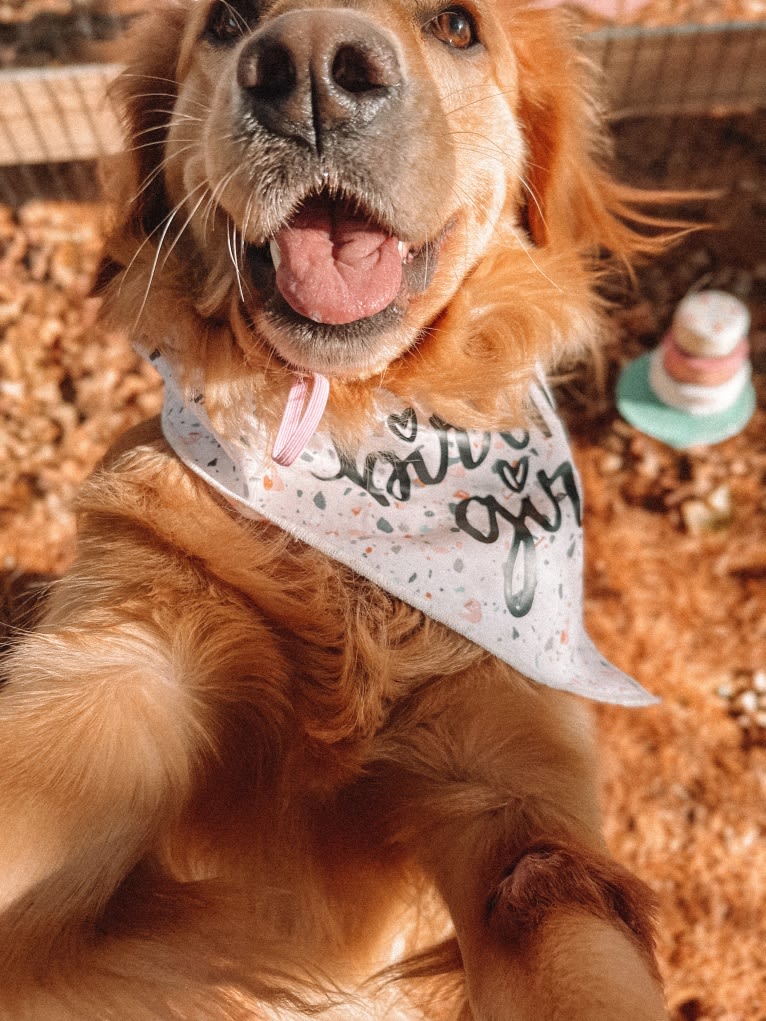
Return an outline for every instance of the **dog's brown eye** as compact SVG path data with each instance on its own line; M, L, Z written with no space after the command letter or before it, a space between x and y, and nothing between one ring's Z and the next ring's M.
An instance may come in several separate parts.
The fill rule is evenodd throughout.
M205 31L206 37L217 43L227 43L241 36L247 28L247 23L242 16L231 3L221 0L221 2L215 3L210 13Z
M467 49L472 46L478 41L473 21L469 14L460 8L444 11L431 20L428 27L432 35L440 41L456 49Z

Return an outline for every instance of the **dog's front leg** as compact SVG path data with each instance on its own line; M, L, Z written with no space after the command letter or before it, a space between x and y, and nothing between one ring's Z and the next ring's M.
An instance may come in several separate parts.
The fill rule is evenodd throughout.
M109 570L108 541L98 539L105 555L97 567L88 559L57 587L52 605L36 633L22 638L4 665L0 693L0 1018L6 1021L96 1017L148 1017L133 999L154 996L151 1018L178 1015L159 999L198 979L212 982L198 963L206 937L204 927L195 930L182 897L176 902L175 874L163 855L194 792L213 762L218 762L221 721L240 690L251 692L259 713L266 715L268 698L257 677L281 678L279 666L269 658L268 638L250 610L196 578L193 565L165 555L155 544L125 546L123 564L133 564L136 576ZM139 940L142 912L153 919L160 903L162 920L146 924L151 935ZM62 1006L70 998L93 998L92 1008ZM194 929L196 958L183 934L187 924ZM149 606L135 595L152 586L153 602ZM255 662L262 673L252 679L246 671ZM251 709L245 697L240 700L240 718ZM267 739L265 723L257 733L263 746ZM112 1014L111 1000L123 1005ZM276 710L271 723L280 727Z
M144 622L90 621L26 637L7 662L0 697L0 954L5 989L18 974L60 951L79 929L92 927L114 890L184 804L199 756L205 727L169 642Z
M401 743L393 753L403 771L394 784L403 799L403 826L452 913L463 962L471 1016L478 1021L658 1021L667 1017L653 954L650 914L651 897L642 884L608 856L601 836L588 708L573 698L536 686L492 664L483 675L440 681L431 686L395 736Z

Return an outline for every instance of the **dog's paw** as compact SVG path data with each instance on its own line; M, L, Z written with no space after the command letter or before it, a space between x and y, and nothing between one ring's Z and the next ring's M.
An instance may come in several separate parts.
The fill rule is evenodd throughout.
M488 900L486 911L488 924L496 937L517 946L530 944L548 918L558 911L591 915L627 929L632 938L649 956L653 956L653 895L642 882L615 862L578 845L552 841L540 841L526 848L516 858Z

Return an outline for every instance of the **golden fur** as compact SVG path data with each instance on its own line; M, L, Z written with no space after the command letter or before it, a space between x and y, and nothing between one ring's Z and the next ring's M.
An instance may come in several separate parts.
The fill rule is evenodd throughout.
M247 521L178 461L152 422L120 444L83 490L78 561L54 588L41 623L7 657L0 706L0 1016L7 1021L294 1019L314 1010L331 1019L391 1017L491 1021L658 1021L666 1016L652 955L651 898L641 884L608 858L600 832L593 740L586 705L526 680L476 646L265 522ZM118 87L133 148L114 170L116 220L100 277L107 315L146 352L159 348L175 361L189 389L203 382L210 414L225 433L254 400L272 428L279 422L294 365L333 376L325 423L349 446L364 429L381 385L465 427L518 424L536 361L552 365L591 344L599 331L598 258L607 247L624 262L653 247L627 225L635 195L614 183L600 166L601 137L589 73L572 49L560 16L506 0L470 4L482 49L463 54L431 30L434 17L464 11L402 0L320 6L295 0L231 5L241 29L232 43L225 9L206 0L173 0L149 17ZM416 251L431 244L439 260L424 289L413 288L389 326L342 334L294 331L265 314L259 289L242 279L245 245L260 246L305 197L296 168L313 164L280 137L276 157L231 130L233 64L254 32L309 11L309 41L341 19L370 27L393 47L411 90L394 144L371 156L360 146L356 179L338 154L325 167L331 193L363 201ZM225 44L205 34L215 15Z

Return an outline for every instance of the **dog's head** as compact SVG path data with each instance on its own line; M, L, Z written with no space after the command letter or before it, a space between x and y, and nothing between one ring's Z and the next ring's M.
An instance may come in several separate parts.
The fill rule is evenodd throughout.
M504 415L540 360L580 344L593 329L592 259L606 247L628 258L639 243L623 223L626 195L597 165L600 136L582 62L565 40L558 14L508 0L473 0L460 6L421 0L174 0L152 15L137 38L134 57L117 90L127 113L131 148L116 225L102 275L112 316L133 328L138 345L165 348L185 371L203 374L207 391L228 406L237 387L255 388L267 408L273 391L283 393L290 370L319 372L333 379L330 413L356 414L379 383L467 424Z

